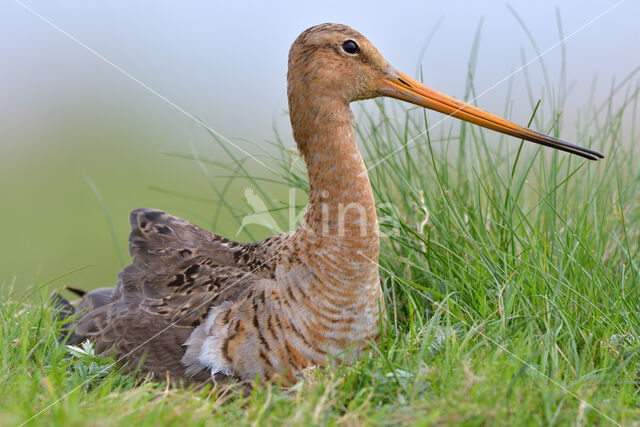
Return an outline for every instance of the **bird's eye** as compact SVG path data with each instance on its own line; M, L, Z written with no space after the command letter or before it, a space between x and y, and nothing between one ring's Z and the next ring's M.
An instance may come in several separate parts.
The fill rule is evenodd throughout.
M351 54L357 54L360 50L359 46L358 45L355 41L351 40L347 40L342 44L342 48L346 53Z

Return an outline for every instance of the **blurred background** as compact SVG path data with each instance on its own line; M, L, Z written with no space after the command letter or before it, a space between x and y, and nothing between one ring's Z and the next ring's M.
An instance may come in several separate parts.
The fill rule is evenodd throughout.
M477 33L479 46L474 81L476 93L482 93L543 51L549 82L537 60L477 99L478 106L503 115L506 109L515 121L525 124L537 99L550 109L563 69L567 76L566 101L562 106L564 121L561 137L572 141L586 103L608 99L611 88L640 66L640 3L611 1L587 2L576 0L532 2L476 1L406 1L401 3L365 1L279 2L139 1L63 2L5 0L0 7L0 283L22 289L83 266L88 268L65 277L59 284L89 287L112 285L123 262L127 262L128 211L138 207L154 207L168 211L211 229L217 199L213 186L225 181L221 173L166 153L182 153L225 162L230 159L192 119L91 52L90 48L252 154L261 154L260 142L274 138L274 127L287 145L294 146L286 114L286 74L288 47L301 31L320 22L346 23L366 35L394 66L414 76L421 68L426 84L454 96L464 97L470 55ZM243 183L236 183L238 189L226 200L240 211L249 210L242 195ZM225 219L216 222L217 233L236 238L237 225ZM248 160L247 167L260 171L261 164ZM105 208L111 217L116 243L110 230ZM562 37L570 36L562 46L553 47ZM241 158L243 153L229 144L228 148ZM533 93L527 92L526 76Z

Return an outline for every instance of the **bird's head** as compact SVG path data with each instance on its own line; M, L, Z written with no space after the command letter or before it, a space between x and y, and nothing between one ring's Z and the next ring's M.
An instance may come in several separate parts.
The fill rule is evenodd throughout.
M356 31L345 25L337 24L322 24L310 28L301 33L292 46L289 53L288 92L290 105L294 96L302 97L307 105L313 105L315 96L321 95L348 102L384 96L395 98L458 118L492 130L578 155L591 160L596 160L604 157L599 152L572 144L540 133L516 124L432 89L396 69L387 62L370 41Z

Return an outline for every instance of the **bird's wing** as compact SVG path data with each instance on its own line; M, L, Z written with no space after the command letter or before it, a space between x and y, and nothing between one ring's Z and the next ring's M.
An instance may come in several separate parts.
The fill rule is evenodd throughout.
M237 243L212 233L181 219L156 210L141 209L131 212L130 252L134 261L120 273L116 288L104 288L87 293L78 301L76 312L80 316L75 322L70 341L77 342L87 338L95 342L96 353L112 355L132 369L139 368L163 379L168 371L171 376L184 376L184 368L180 362L185 350L184 343L194 329L205 317L211 307L229 301L235 301L241 293L258 280L272 277L279 245L287 239L288 233L255 243Z

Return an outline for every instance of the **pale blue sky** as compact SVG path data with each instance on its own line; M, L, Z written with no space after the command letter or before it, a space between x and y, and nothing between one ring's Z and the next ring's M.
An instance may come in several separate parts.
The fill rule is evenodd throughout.
M393 65L414 75L422 47L436 24L441 23L421 61L426 83L451 95L461 95L465 82L466 67L475 31L483 19L476 85L480 93L522 64L522 51L527 60L536 56L527 37L503 1L409 1L400 3L352 1L292 2L177 2L161 1L59 2L24 0L26 4L191 113L203 118L226 136L259 139L271 137L271 124L276 117L280 127L288 128L282 112L286 107L285 78L288 47L300 31L314 24L330 21L349 24L371 39ZM0 104L0 156L7 159L43 145L66 143L114 128L150 132L145 139L156 141L159 147L179 145L192 126L191 121L11 0L0 2L0 89L2 93ZM575 85L567 109L576 109L585 102L594 77L598 75L598 94L604 98L613 78L620 79L640 64L640 1L628 0L570 38L566 43L569 81ZM617 2L613 1L589 2L572 0L535 2L517 1L510 3L528 25L542 51L558 41L556 7L560 12L565 35L572 33ZM521 72L512 78L514 102L514 118L526 118L531 109L524 97L524 78ZM501 113L504 109L507 82L477 100L481 107ZM554 49L544 56L555 83L559 65L560 49ZM527 68L540 97L543 83L538 62Z

